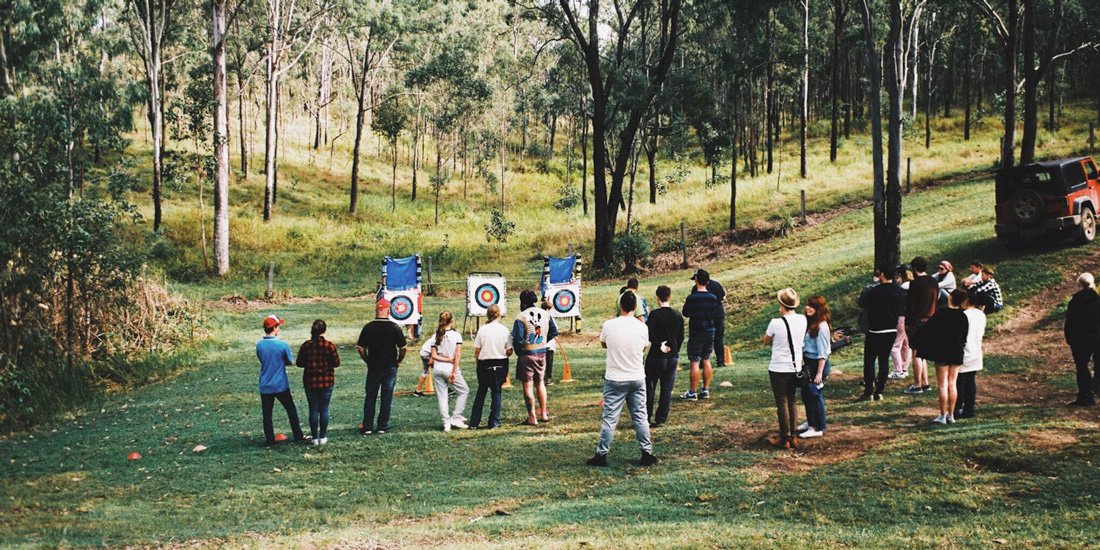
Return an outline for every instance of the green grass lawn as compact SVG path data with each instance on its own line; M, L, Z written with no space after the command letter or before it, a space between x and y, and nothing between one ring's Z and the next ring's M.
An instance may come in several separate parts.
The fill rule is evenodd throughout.
M990 368L979 376L979 418L944 428L930 425L935 396L904 396L893 383L884 402L854 405L862 345L845 350L833 358L841 374L828 384L830 433L797 453L775 452L757 442L776 422L759 338L773 313L772 295L784 285L829 297L840 325L854 322L854 295L870 275L870 211L863 208L708 266L730 292L729 338L735 349L735 367L716 370L716 393L711 401L674 402L671 422L653 433L660 464L647 470L634 465L638 454L628 420L622 424L606 470L583 465L596 445L603 355L590 338L611 308L618 283L587 285L585 331L564 341L577 383L551 387L552 423L533 429L515 425L524 415L518 389L506 393L503 429L441 433L434 398L396 397L392 433L362 438L353 431L361 416L363 368L351 345L371 306L355 300L303 300L240 312L206 308L211 337L192 352L196 362L174 377L132 392L113 394L61 421L0 440L0 471L7 486L0 496L0 547L37 547L182 543L195 540L215 545L280 546L622 547L841 548L1084 548L1100 544L1100 477L1096 476L1097 424L1055 409L994 400L982 394L983 378L1029 372L1050 392L1066 392L1070 365L1036 363L988 351ZM1010 307L990 320L994 326L1012 316L1016 305L1061 279L1063 267L1094 248L1065 246L1005 252L993 243L991 181L978 179L932 189L906 197L903 256L948 257L961 266L974 256L995 264ZM346 364L338 370L329 444L322 448L291 444L263 448L253 349L262 317L273 311L290 319L284 335L296 351L314 318L325 318ZM679 303L689 283L687 270L643 279L645 294L661 283L672 285ZM444 308L462 312L461 296L425 299L428 320ZM399 390L412 390L419 366L412 356L400 370ZM307 410L297 371L290 374L303 419ZM1036 443L1033 433L1059 434L1059 445ZM277 406L276 428L289 432ZM125 460L131 450L145 456L140 462ZM197 443L210 447L204 454L190 452ZM468 382L475 385L466 352Z

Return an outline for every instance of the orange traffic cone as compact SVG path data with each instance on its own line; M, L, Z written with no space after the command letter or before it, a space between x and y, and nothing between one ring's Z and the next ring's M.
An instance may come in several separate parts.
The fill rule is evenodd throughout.
M563 356L564 362L564 368L563 375L560 382L565 383L571 383L575 381L571 374L571 369L566 352L563 346L559 342L558 347L561 352Z
M433 395L435 392L433 382L433 376L429 375L426 379L426 386L423 392L426 395Z
M733 362L730 348L727 344L724 347L724 359L723 366L732 366Z

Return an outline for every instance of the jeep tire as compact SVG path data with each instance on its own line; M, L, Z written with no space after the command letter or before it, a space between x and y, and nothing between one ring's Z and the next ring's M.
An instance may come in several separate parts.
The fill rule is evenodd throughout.
M1024 225L1031 225L1037 223L1042 215L1043 205L1043 200L1041 196L1033 190L1021 190L1010 199L1009 204L1012 215L1018 222Z
M1085 205L1081 211L1081 221L1078 229L1077 240L1081 243L1089 243L1095 239L1097 228L1097 222L1096 215L1091 206Z

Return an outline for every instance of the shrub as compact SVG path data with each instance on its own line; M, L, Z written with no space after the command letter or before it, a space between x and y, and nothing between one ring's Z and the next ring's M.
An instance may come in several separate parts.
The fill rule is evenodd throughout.
M616 235L612 242L612 248L614 255L624 262L624 272L629 273L637 271L638 263L648 258L652 250L652 246L648 235L641 227L639 222L633 221L628 231Z
M558 190L559 194L558 200L554 202L554 207L559 210L567 210L574 207L580 203L581 197L580 192L574 185L567 183L562 183Z
M509 220L501 210L494 208L491 212L489 221L485 226L486 235L487 241L491 242L495 240L502 243L506 242L508 237L514 233L515 223Z

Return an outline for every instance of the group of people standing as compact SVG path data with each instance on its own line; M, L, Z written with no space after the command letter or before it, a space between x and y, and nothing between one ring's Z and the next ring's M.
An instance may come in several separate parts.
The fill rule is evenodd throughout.
M896 267L884 266L876 270L874 282L863 289L858 302L863 311L861 318L866 336L864 355L864 392L856 401L880 401L888 379L905 379L911 366L914 380L903 392L912 395L931 391L927 361L933 361L936 370L939 413L932 421L943 424L953 423L958 419L973 417L976 394L976 373L982 369L982 341L986 324L986 312L993 313L1003 308L1003 297L1000 287L993 277L994 269L976 260L970 266L971 275L964 279L960 288L954 276L952 264L947 260L940 261L935 275L927 274L927 260L917 256L911 263ZM891 358L894 364L894 372L888 372Z

